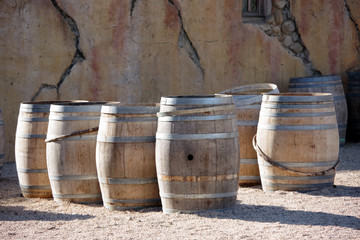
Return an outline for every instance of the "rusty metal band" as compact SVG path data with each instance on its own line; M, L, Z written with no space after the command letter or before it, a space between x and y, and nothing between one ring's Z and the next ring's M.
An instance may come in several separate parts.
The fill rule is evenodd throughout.
M237 126L256 126L258 125L258 121L257 120L255 121L249 121L241 120L237 120Z
M269 103L263 102L261 106L262 109L270 108L273 109L318 109L329 108L333 108L334 106L334 104L332 103L318 104L307 104L303 105L297 104L289 104L273 103Z
M101 194L53 194L55 193L52 194L54 198L65 199L71 198L72 199L90 198L101 198Z
M31 169L17 168L17 172L24 173L48 173L48 170L46 169Z
M160 133L156 133L156 139L163 140L201 140L226 139L237 138L239 137L239 133L237 132L231 132L227 133L220 133L200 134L170 134Z
M336 116L336 115L335 111L327 112L301 112L297 113L291 112L270 112L262 110L261 112L260 110L260 116L263 117L315 117L332 116Z
M240 164L253 165L257 165L258 163L256 158L254 159L240 159Z
M114 143L152 143L156 141L155 136L126 136L116 137L100 135L97 135L97 142Z
M176 199L180 198L181 199L202 199L217 198L236 197L237 195L237 191L231 192L220 193L206 194L185 194L169 193L165 193L160 191L160 197L165 198Z
M99 181L99 183L108 184L121 184L125 185L140 184L148 184L157 183L157 178L110 178L98 177Z
M291 184L273 183L268 183L266 182L261 184L263 184L268 187L274 189L289 189L304 190L308 189L310 190L315 188L319 188L332 187L333 185L333 181L331 181L327 183L313 184Z
M48 122L49 119L47 118L33 118L19 117L18 121L21 122Z
M298 168L307 168L312 167L310 168L317 167L329 167L334 165L337 161L338 160L333 160L335 161L328 161L310 162L277 162L280 164L285 167ZM265 162L260 165L267 166L271 166L271 164Z
M44 139L46 138L46 134L25 134L17 133L16 136L18 138L34 139Z
M302 83L290 83L289 85L289 89L299 89L306 88L306 89L310 88L314 88L336 86L342 86L342 83L339 81L330 81L325 83L319 84L318 82L314 83L300 84Z
M218 181L231 180L236 179L238 178L238 174L229 174L227 175L206 176L175 176L159 175L157 176L158 180L159 181L163 181L165 182L170 181L189 182L199 182Z
M157 117L135 118L110 118L102 116L101 115L100 122L109 122L113 123L120 122L156 122L158 120Z
M239 176L238 179L241 180L252 180L252 181L256 180L260 181L261 180L260 176Z
M25 104L21 103L20 106L20 112L35 113L45 113L50 111L50 104Z
M262 100L262 102L268 102L287 103L306 103L310 102L314 103L319 102L331 102L333 101L333 97L331 93L327 94L323 93L325 94L314 96L305 96L307 95L301 96L296 96L276 95L272 95L264 94Z
M49 175L49 179L53 181L74 181L91 180L98 180L98 179L97 175L91 174L85 174L81 175Z
M216 95L212 95L192 96L179 96L161 97L160 104L163 105L220 105L229 104L233 103L233 99L231 95L217 94Z
M169 116L159 117L158 120L160 122L177 122L196 121L206 121L221 120L236 119L236 115L234 114L229 114L225 115L219 115L201 116Z
M281 130L290 131L308 131L321 130L338 129L338 128L337 124L330 124L310 125L282 125L262 124L258 124L258 129L263 130L272 130L283 131Z
M100 115L96 116L62 116L54 115L50 113L49 118L49 120L64 121L87 121L98 120L100 119Z
M20 183L20 188L23 189L38 190L51 190L51 186L49 185L21 185Z
M332 174L320 176L276 176L266 175L262 175L263 178L271 180L277 180L294 181L294 180L298 181L302 181L319 180L325 180L332 179L336 176L335 175L333 172Z
M133 204L152 204L150 203L156 204L161 203L161 199L117 199L103 198L104 203L114 203Z

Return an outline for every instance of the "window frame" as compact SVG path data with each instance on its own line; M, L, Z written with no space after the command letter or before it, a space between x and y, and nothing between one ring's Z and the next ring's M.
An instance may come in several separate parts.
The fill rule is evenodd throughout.
M246 0L248 3L248 7L248 11L242 11L242 16L244 24L245 23L263 23L265 22L265 18L271 14L272 5L272 1L270 0L257 0L257 12L250 12L251 6L249 3L252 1L250 0Z

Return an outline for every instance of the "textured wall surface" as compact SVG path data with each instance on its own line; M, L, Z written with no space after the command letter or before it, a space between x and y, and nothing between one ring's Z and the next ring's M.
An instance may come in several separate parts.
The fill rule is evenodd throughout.
M112 0L105 1L87 0L0 0L0 107L3 111L6 136L6 161L14 161L14 139L18 112L20 102L33 100L78 99L119 101L126 102L158 102L161 96L170 95L215 93L231 87L253 83L272 82L278 85L281 91L286 91L290 77L318 74L340 74L359 68L360 4L358 0L321 0L317 1L299 0L273 0L271 14L263 24L243 23L241 0Z

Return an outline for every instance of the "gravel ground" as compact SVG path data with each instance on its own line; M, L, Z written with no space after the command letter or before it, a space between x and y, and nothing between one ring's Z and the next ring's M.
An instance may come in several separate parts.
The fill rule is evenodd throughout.
M205 211L191 214L176 213L172 214L163 214L160 208L150 208L137 211L111 211L106 209L100 204L89 204L57 203L50 199L24 199L21 195L14 163L5 163L3 171L3 175L0 179L0 239L337 239L360 239L360 143L347 143L340 151L340 164L337 170L334 187L306 193L280 191L269 193L263 192L260 186L244 188L239 188L236 205L230 209Z

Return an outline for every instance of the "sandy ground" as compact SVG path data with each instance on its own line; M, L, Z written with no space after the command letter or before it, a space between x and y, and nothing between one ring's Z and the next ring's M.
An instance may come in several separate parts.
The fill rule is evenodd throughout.
M263 192L260 186L245 188L239 188L236 205L230 209L205 211L192 214L164 214L160 207L145 209L137 211L111 211L106 209L100 204L91 204L57 203L50 199L24 199L21 195L14 163L8 163L4 165L3 175L0 179L0 239L338 239L360 239L360 143L347 143L340 151L340 164L337 170L335 182L336 187L305 193L280 191L269 193Z

